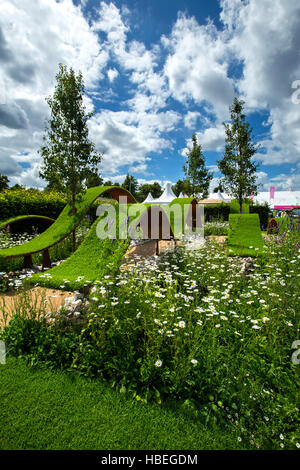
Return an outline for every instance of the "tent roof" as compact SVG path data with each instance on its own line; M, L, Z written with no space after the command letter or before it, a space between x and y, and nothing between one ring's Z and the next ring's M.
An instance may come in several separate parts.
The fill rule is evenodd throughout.
M277 192L275 188L274 199L270 199L270 191L264 192L260 192L254 197L254 201L262 204L266 202L273 208L275 206L285 206L300 205L300 191L278 191Z
M144 203L149 203L154 201L153 197L152 196L151 192L149 192L146 198L143 202Z
M176 198L176 196L172 190L171 183L167 183L165 189L163 193L159 198L155 199L152 200L153 203L163 204L167 204L171 202L172 200Z

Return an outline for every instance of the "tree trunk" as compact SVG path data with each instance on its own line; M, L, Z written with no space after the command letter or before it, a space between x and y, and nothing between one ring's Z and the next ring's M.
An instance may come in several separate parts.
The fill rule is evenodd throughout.
M240 213L241 215L242 213L242 202L243 202L241 198L239 198Z
M76 250L76 230L75 228L72 232L72 249L74 253Z

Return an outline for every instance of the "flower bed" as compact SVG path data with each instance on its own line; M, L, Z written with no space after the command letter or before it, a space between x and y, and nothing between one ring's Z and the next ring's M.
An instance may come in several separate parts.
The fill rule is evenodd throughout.
M143 262L136 261L113 278L108 275L96 282L92 290L88 308L80 313L81 322L74 325L67 321L63 311L51 324L45 319L26 321L19 317L11 321L2 336L11 354L26 356L31 363L77 370L87 377L103 377L122 392L129 392L139 401L155 400L160 403L167 398L176 400L179 406L183 406L204 423L215 422L238 429L240 437L248 448L294 448L299 445L299 365L292 361L292 346L299 337L299 269L300 247L298 233L292 232L280 240L275 237L267 242L265 256L248 263L247 270L239 257L227 257L225 246L208 244L198 251L188 251L179 246L175 252Z

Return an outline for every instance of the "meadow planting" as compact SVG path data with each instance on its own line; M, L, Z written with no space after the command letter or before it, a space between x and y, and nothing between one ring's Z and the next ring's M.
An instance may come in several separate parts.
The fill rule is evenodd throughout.
M295 449L300 447L299 422L299 363L296 346L299 335L299 279L300 247L298 230L294 229L279 235L270 236L259 256L249 259L228 255L228 245L206 242L202 249L189 250L183 245L158 257L152 257L147 260L136 258L115 269L118 259L108 259L107 271L92 285L85 309L78 310L76 322L68 320L68 312L62 309L55 315L41 315L37 318L16 315L1 334L11 355L25 357L32 366L77 370L82 376L104 379L119 391L141 403L152 401L161 406L172 401L205 425L221 425L237 432L239 441L247 448L260 449Z

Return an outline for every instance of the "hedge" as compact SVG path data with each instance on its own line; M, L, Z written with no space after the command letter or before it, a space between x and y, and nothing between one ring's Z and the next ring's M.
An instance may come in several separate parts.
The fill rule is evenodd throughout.
M260 225L262 230L267 230L270 214L271 216L271 210L268 204L266 203L264 204L256 204L250 205L250 214L254 214L255 213L259 215Z
M211 221L215 219L221 219L224 221L228 221L232 206L231 203L221 203L219 204L215 204L205 205L204 211L205 217L205 222ZM265 204L251 204L249 205L247 204L242 207L246 209L244 213L256 213L259 215L260 225L262 230L266 230L268 225L269 217L270 213L270 209L267 203ZM239 214L239 207L238 212Z
M226 221L228 221L230 210L230 204L228 203L222 203L218 204L213 204L205 205L204 207L204 211L205 221L207 222L211 221L215 219Z
M232 200L230 203L230 213L237 214L241 213L240 212L240 205L238 200ZM247 214L249 213L249 202L243 202L242 205L242 213Z
M35 215L43 215L56 219L66 205L66 196L61 193L52 191L50 192L43 192L38 190L30 189L28 190L24 189L8 190L10 189L0 192L0 221L17 216L30 214Z

